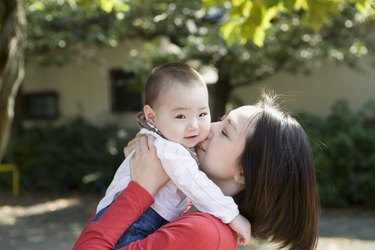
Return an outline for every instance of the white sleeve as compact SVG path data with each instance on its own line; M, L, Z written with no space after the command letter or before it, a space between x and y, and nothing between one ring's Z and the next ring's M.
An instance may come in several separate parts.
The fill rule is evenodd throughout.
M205 173L199 170L197 163L186 148L177 143L171 142L160 138L154 141L157 149L157 153L162 163L164 169L172 181L192 202L196 208L203 212L209 213L220 219L225 223L231 222L235 216L239 214L238 208L232 197L224 195L219 187L207 177Z
M108 187L104 196L99 203L96 211L98 212L112 203L118 193L125 189L131 180L130 173L130 169L129 162L132 157L133 156L135 151L133 150L120 165L115 174L112 181Z

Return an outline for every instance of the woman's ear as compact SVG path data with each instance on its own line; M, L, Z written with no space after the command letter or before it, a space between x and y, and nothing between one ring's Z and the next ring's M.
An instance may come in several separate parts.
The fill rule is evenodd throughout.
M245 184L245 178L242 170L237 170L235 174L234 179L238 184L243 185Z
M146 105L145 105L143 109L145 116L146 120L149 122L154 123L155 121L156 114L155 113L151 107L152 106Z

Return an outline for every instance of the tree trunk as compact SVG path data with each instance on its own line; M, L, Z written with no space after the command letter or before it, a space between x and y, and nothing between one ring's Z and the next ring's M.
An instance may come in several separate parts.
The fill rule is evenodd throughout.
M17 91L24 77L24 51L25 29L26 21L22 5L16 0L1 0L0 3L0 162L4 155L10 132L11 125L14 115L14 104Z
M224 60L221 60L215 65L218 71L218 80L214 85L209 85L210 96L211 118L214 123L216 121L226 113L226 105L229 101L229 98L233 88L231 84L231 76L229 68Z

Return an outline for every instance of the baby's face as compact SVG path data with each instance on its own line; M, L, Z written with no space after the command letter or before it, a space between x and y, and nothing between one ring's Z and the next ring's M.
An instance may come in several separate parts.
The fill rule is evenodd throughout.
M181 144L187 147L192 148L207 137L210 129L211 118L208 103L208 92L206 86L202 86L191 86L187 87L183 86L179 86L171 88L159 96L158 104L154 108L155 116L154 123L161 132L167 139Z

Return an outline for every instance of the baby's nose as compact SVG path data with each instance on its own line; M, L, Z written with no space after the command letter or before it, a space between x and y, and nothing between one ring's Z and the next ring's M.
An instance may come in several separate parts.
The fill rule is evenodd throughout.
M188 128L191 130L197 130L199 127L198 123L196 119L192 119L189 124Z

